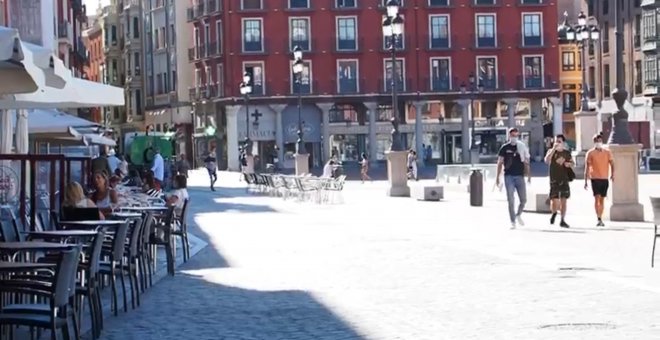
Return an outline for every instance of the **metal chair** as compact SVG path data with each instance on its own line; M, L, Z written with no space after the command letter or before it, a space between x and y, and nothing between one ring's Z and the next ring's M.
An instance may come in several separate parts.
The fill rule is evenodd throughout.
M660 234L658 234L658 226L660 226L660 197L650 197L651 202L653 211L654 219L653 218L654 228L654 234L652 251L651 260L651 266L654 267L654 259L656 244L657 239L660 237Z

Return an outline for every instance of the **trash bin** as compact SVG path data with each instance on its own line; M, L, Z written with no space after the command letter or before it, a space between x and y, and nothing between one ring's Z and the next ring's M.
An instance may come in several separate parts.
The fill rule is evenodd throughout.
M483 175L480 169L472 169L471 172L469 184L470 188L470 206L483 206Z

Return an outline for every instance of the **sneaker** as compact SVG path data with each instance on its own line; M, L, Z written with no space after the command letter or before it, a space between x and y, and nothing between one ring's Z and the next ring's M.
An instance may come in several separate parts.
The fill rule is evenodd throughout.
M516 222L511 222L511 226L510 229L512 230L516 229Z
M520 215L517 215L516 218L517 224L521 226L524 226L525 224Z
M601 219L598 219L598 221L596 225L596 226L600 227L604 227L605 225Z
M551 216L550 220L550 224L553 225L554 225L557 214L558 213L553 213Z
M570 226L563 220L561 221L559 226L563 228L570 228Z

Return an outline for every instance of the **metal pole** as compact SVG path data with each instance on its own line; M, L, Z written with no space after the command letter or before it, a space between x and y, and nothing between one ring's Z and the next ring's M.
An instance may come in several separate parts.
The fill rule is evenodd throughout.
M297 88L298 96L298 129L297 133L298 137L297 144L297 154L306 154L306 151L303 139L303 135L302 112L301 114L302 106L302 73L296 75L296 81L298 89Z
M392 76L391 74L392 108L392 115L394 119L398 122L397 97L397 74L396 51L397 35L393 33L390 40L391 48L391 61L392 65L391 70ZM398 135L392 136L399 140L392 140L392 145L391 149L394 151L401 151L400 140L400 135L396 134Z
M245 151L246 155L251 155L252 153L250 142L249 133L249 96L246 94L244 98L245 99L246 117L246 136L244 146Z
M614 16L615 14L615 56L616 78L616 86L619 91L625 90L624 70L622 65L624 60L623 57L623 50L624 46L623 35L623 19L620 7L619 0L614 2L616 3Z
M615 54L616 88L612 93L612 97L617 105L617 112L612 115L612 126L611 133L608 140L608 144L633 144L634 140L631 135L628 122L628 114L623 106L628 98L628 94L625 89L625 84L623 64L623 50L624 46L623 37L623 19L620 6L619 1L616 1L615 12L614 14L616 23L615 27Z
M470 100L471 100L470 105L470 109L471 129L472 129L471 133L470 158L470 162L473 167L474 164L473 154L472 150L475 150L476 146L475 131L475 126L474 105L474 98L475 94L474 89L474 84L471 89Z
M582 82L582 90L581 107L581 111L585 112L589 111L589 91L587 79L586 64L586 55L588 48L591 44L591 40L590 39L581 43L581 47L582 53L581 52Z

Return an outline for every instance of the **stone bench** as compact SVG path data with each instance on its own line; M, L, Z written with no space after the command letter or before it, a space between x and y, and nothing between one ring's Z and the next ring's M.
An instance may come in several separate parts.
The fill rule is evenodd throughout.
M547 193L541 193L527 192L527 201L525 210L526 212L545 213L551 213L551 208L549 204L548 195Z
M439 201L444 198L444 190L443 186L433 185L435 186L424 186L420 185L418 186L412 186L410 189L412 199L413 198L420 201Z

